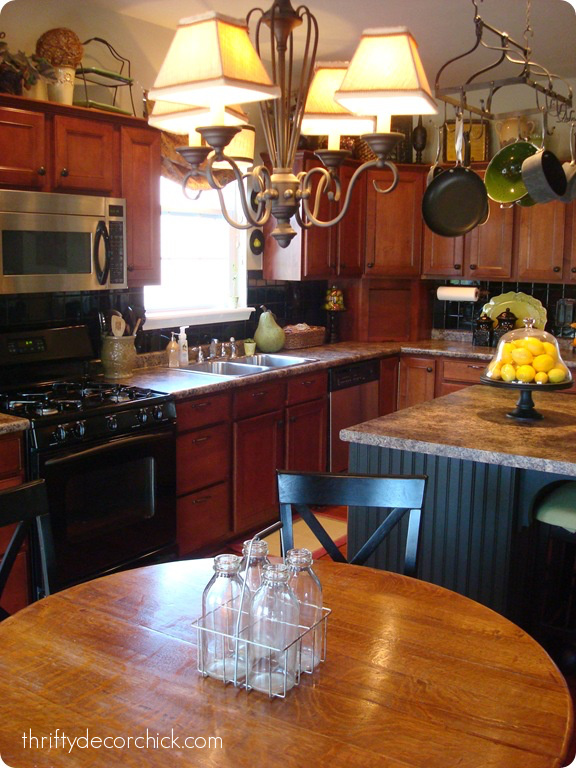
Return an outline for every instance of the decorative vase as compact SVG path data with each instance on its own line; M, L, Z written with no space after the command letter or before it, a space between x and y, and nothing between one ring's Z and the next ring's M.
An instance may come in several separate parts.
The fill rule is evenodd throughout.
M22 88L22 94L23 96L33 100L39 100L48 101L48 88L47 81L42 77L41 77L29 88Z
M49 83L47 87L49 101L63 104L72 105L73 101L75 74L75 67L61 66L63 67L54 67L57 81L53 83Z
M130 377L136 364L137 353L134 344L134 336L128 336L116 337L112 336L102 336L101 362L104 374L106 378L116 379Z

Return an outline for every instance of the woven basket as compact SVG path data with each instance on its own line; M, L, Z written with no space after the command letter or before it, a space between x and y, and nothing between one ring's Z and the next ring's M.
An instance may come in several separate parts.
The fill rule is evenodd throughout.
M310 347L322 344L325 339L325 327L319 326L311 326L308 330L285 331L285 338L284 349L296 349Z

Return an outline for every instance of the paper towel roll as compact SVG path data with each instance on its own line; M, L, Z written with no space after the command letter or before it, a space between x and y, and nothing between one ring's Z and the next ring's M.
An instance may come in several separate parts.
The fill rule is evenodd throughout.
M444 301L465 301L474 302L478 300L479 296L479 291L478 287L458 286L442 286L437 289L437 299Z

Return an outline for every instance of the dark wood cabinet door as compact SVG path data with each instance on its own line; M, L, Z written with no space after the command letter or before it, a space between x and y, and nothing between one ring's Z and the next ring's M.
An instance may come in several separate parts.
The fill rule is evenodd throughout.
M236 421L233 428L234 464L233 494L234 526L235 533L242 533L260 527L264 527L279 517L276 482L276 469L283 467L283 438L284 434L283 409Z
M53 187L56 191L75 192L100 193L104 195L119 196L118 156L117 138L113 124L85 118L65 117L57 115L54 119L54 154Z
M567 226L566 230L567 238L567 262L565 268L565 280L571 282L576 281L576 202L573 202L568 205L568 209L566 213L566 220Z
M308 229L304 229L301 234L302 242L303 277L320 278L330 276L336 273L335 256L336 231L334 227L325 227L313 226ZM336 214L335 205L329 200L326 194L322 192L317 218L321 221L330 221ZM313 204L319 184L323 183L318 173L312 180L312 194L309 202ZM307 172L314 167L323 165L317 158L305 160L304 168Z
M122 126L121 137L122 195L126 200L127 210L127 223L128 281L130 286L154 285L160 283L160 184L161 162L160 133L154 129Z
M233 532L229 487L229 482L223 482L186 495L177 499L177 542L180 556L188 555L215 545L230 538Z
M438 235L432 231L423 223L423 241L422 274L427 277L462 277L464 273L464 237L449 238Z
M322 398L291 406L286 409L286 445L285 466L286 470L309 472L326 470L327 414L327 398Z
M336 250L335 263L337 273L344 278L362 276L365 246L366 196L366 177L364 173L356 182L351 194L350 205L347 212L336 228ZM359 164L344 163L340 169L341 193L339 211L344 204L351 179Z
M0 184L12 187L19 187L43 191L48 186L48 175L50 170L47 160L45 132L45 119L44 114L17 109L1 107L0 112Z
M527 208L516 207L516 278L520 281L548 282L561 280L563 275L564 238L567 206L560 202L552 202Z
M419 277L421 268L421 207L423 188L423 172L404 168L400 169L399 182L394 191L387 194L378 193L374 187L374 181L382 190L391 184L392 174L389 169L368 171L367 186L366 255L365 272L367 276Z
M512 273L513 219L514 215L513 208L502 207L490 199L489 204L490 210L489 217L485 224L477 227L465 237L465 276L474 279L481 279L496 280L510 278Z
M435 373L436 361L430 358L414 356L401 357L400 364L398 399L398 409L404 408L434 399L435 393Z
M379 410L379 415L385 415L393 412L397 409L398 395L398 387L399 357L383 358L380 362Z

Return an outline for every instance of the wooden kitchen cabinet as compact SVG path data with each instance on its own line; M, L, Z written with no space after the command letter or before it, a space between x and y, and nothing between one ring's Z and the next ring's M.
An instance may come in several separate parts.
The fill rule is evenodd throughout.
M177 539L180 556L190 554L224 542L232 535L232 519L230 485L231 451L231 398L229 393L202 396L177 404Z
M515 278L520 281L551 282L563 280L564 243L567 206L560 202L551 202L526 208L516 205L515 216L515 257L516 261Z
M233 493L234 533L242 533L265 526L278 517L276 478L276 469L282 466L284 449L284 409L286 393L285 384L272 381L239 390L235 393L233 435Z
M401 357L399 369L398 404L398 409L409 407L434 399L435 395L435 384L436 362L434 358L407 355Z
M435 396L439 397L456 391L468 386L474 385L480 383L480 377L486 368L487 362L476 359L466 359L444 358L438 358L436 369L436 375Z
M141 128L121 126L122 194L127 202L128 283L132 286L139 286L160 284L160 220L161 216L160 199L161 149L160 132L146 127Z
M17 556L3 593L2 604L3 608L11 614L25 607L31 602L31 584L28 543L25 542ZM22 433L10 433L0 436L0 490L21 485L24 480L24 471L22 437ZM13 533L15 526L8 526L0 529L0 558L4 553Z
M419 277L421 270L421 244L422 230L421 207L424 184L423 170L412 169L408 166L401 166L399 170L399 181L395 190L388 194L378 193L374 187L374 182L381 188L386 188L391 182L393 176L389 169L369 170L367 174L366 201L366 247L365 274L370 277Z
M288 470L307 472L326 471L327 452L328 412L327 389L327 374L323 372L295 377L287 381L287 404L285 418L285 454L282 466Z
M365 180L359 179L353 191L350 209L339 224L332 227L313 226L308 229L299 229L287 248L282 248L270 237L266 237L263 265L263 275L265 279L291 280L314 279L330 279L337 276L352 277L361 276L363 259ZM344 201L350 180L359 163L348 159L339 169L342 191L340 204L329 201L326 195L322 196L318 216L319 220L329 220L335 217ZM295 173L322 165L312 152L299 152L296 157ZM315 190L320 176L312 181ZM273 227L271 223L266 231L272 231Z
M399 357L383 358L380 362L379 410L379 415L382 416L393 412L397 409L398 395Z
M500 280L509 279L512 274L513 228L514 220L514 209L501 206L489 199L490 214L486 223L475 228L467 235L453 238L443 237L434 233L423 223L423 245L422 276L427 277L444 277L479 280Z
M127 248L128 282L131 287L158 284L160 280L160 191L161 157L160 132L150 126L142 119L48 102L36 102L20 97L1 94L0 99L0 187L73 194L91 194L125 198L127 210Z

